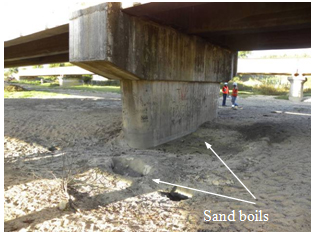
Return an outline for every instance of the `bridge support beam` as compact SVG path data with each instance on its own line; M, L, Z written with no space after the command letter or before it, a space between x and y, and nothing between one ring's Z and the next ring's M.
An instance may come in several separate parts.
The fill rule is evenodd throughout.
M303 76L294 76L292 77L288 77L288 81L291 83L289 95L289 100L295 102L301 102L303 99L303 86L304 84L307 80L307 78Z
M70 61L83 68L108 78L121 80L121 86L123 106L123 130L125 139L131 147L140 148L152 147L188 134L194 131L204 122L213 120L217 115L217 100L219 93L219 82L230 80L236 72L237 64L237 52L228 50L212 44L199 37L184 34L174 29L127 15L120 10L120 3L106 3L97 6L76 12L72 16L70 24Z

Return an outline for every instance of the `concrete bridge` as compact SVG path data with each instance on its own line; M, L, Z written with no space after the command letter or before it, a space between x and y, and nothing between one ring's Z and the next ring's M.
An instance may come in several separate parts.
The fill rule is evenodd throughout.
M62 62L70 62L94 73L113 79L119 79L121 83L123 106L123 130L125 139L131 147L142 148L152 147L188 134L194 131L204 122L213 120L217 115L217 100L220 82L230 80L237 72L237 50L244 50L307 48L311 48L311 3L297 2L244 3L212 2L210 3L150 3L122 9L120 3L106 3L73 13L68 24L5 42L4 47L4 63L6 67Z
M70 75L94 75L94 73L76 66L66 66L68 67L64 67L44 68L31 68L24 70L20 70L18 74L18 76L22 77L25 76L51 76Z
M312 69L312 62L311 58L287 58L269 59L271 58L264 59L258 58L260 59L254 59L250 58L248 59L239 59L238 62L237 73L240 74L262 75L266 74L273 75L286 75L291 76L298 72L304 76L310 76Z
M25 70L19 70L19 72L15 76L17 80L19 80L24 77L51 76L58 76L60 86L64 86L81 85L83 81L79 80L68 79L63 76L72 75L70 76L81 75L92 75L92 80L107 80L107 79L87 70L84 69L76 66L67 66L65 67L43 68L29 68Z

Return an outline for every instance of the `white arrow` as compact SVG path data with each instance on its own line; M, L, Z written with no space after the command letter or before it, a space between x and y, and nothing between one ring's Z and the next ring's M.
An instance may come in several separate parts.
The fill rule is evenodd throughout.
M207 149L213 150L212 151L217 157L226 167L234 176L243 186L252 196L255 200L256 198L250 191L241 181L233 172L226 164L216 153L211 147L211 145L209 143L205 142Z
M152 180L158 184L163 183L168 185L175 186L191 190L204 193L212 195L221 197L230 199L239 201L248 203L252 204L256 204L256 203L240 199L232 197L227 196L214 193L205 191L192 188L179 185L166 182L162 181L159 179L154 179Z

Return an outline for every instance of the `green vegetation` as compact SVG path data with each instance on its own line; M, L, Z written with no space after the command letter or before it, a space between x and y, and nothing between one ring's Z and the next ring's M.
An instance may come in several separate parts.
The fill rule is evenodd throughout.
M311 92L311 76L307 76L307 80L304 84L304 92Z
M103 86L89 85L67 86L61 86L57 83L51 82L53 83L48 83L40 84L40 81L19 80L21 81L12 81L13 83L5 87L4 94L4 98L48 98L62 96L70 96L66 94L71 94L68 90L86 91L93 92L105 92L120 93L120 86ZM27 85L26 89L18 85L26 86ZM53 89L53 92L49 91Z
M59 63L49 64L48 68L49 66L49 68L62 67L74 66L74 65L68 62L64 62L66 63Z
M120 93L120 87L118 86L105 86L87 85L77 85L79 86L64 87L60 87L60 89L72 89L77 90L92 91L105 92L109 92Z
M14 74L18 73L18 68L16 67L14 68L12 68L4 69L4 80L10 80L13 75Z
M279 58L311 58L311 55L307 53L302 53L304 54L287 55L289 54L277 55L268 55L261 57L264 58L274 59Z
M118 86L105 86L87 85L68 86L64 86L60 87L59 84L53 83L45 83L47 84L39 85L40 88L50 88L54 87L54 89L62 91L65 90L79 90L83 91L100 92L107 92L120 93L120 87Z
M231 91L233 87L233 83L236 82L238 83L238 90L239 88L238 96L245 98L254 95L271 95L278 99L288 100L288 96L290 88L290 84L287 80L287 77L283 77L270 75L263 75L259 76L255 75L241 75L237 77L227 83ZM311 96L311 77L307 77L307 81L304 85L304 97ZM223 84L222 82L221 87L222 89Z
M35 65L33 66L31 67L33 68L43 68L43 65Z
M252 86L246 85L242 82L239 81L238 84L239 94L242 95L267 95L283 95L288 93L289 89L287 86L279 87L275 87L274 85L270 84L263 83L259 85L256 85ZM233 88L233 83L234 81L228 83L230 90Z
M85 84L90 83L92 79L92 75L82 75L82 80L83 80Z
M10 80L10 83L25 84L36 85L40 85L41 81L40 83L40 80L18 80L20 81L16 80L12 80L11 82Z
M272 85L268 84L262 84L262 85L254 87L253 89L256 94L267 95L283 95L288 94L289 90L289 88L287 87L276 87Z
M90 91L103 92L109 92L120 93L120 86L105 86L91 85L87 85L67 86L59 86L59 84L55 82L54 81L42 84L41 83L39 80L33 81L28 80L24 80L16 81L18 80L14 80L10 82L16 84L24 84L29 85L33 88L44 88L42 89L54 87L54 89L63 90L69 89L76 90Z
M7 92L15 92L22 91L26 91L26 89L20 86L16 85L7 85L4 87L4 91Z
M273 98L277 99L288 100L289 100L289 98L288 94L284 95L280 95Z
M248 55L252 54L251 53L251 51L238 51L238 58L248 58Z

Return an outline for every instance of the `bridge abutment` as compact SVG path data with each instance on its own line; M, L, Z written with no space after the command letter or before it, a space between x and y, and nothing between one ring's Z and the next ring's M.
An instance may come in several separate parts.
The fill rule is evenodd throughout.
M237 64L237 52L225 49L210 43L201 38L184 34L170 27L133 17L121 12L119 3L107 3L76 12L72 16L70 24L70 61L83 68L108 78L121 80L121 86L123 106L123 130L125 139L131 147L140 148L152 147L186 135L194 131L204 122L213 120L217 115L217 100L219 93L219 82L230 80L236 72Z

